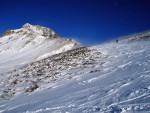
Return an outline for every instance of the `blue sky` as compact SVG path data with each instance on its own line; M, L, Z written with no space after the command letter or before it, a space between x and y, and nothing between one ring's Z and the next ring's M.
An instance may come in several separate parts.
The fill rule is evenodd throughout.
M28 23L35 25L40 25L48 27L52 29L60 35L60 36L73 38L83 45L93 45L97 44L113 39L117 37L128 35L130 34L147 30L150 30L150 0L0 0L0 34L2 34L5 30L9 29L13 29L20 28L23 24Z

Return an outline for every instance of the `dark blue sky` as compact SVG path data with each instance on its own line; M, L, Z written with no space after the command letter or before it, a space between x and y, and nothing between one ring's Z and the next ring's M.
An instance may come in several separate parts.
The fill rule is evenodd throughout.
M127 35L138 32L144 31L150 29L150 0L0 0L0 34L2 34L5 30L9 29L13 29L20 28L23 24L28 23L35 25L42 25L51 28L61 36L66 37L72 37L80 43L84 45L92 45L104 42L111 39L122 36Z

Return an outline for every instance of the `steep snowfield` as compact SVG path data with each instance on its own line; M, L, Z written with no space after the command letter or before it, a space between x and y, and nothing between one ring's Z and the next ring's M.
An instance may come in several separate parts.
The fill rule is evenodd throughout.
M20 29L14 30L9 30L4 33L3 37L0 38L0 72L10 69L14 69L24 65L24 64L38 60L56 54L75 48L79 47L79 44L78 44L74 41L70 39L61 38L52 30L51 29L36 25L34 26L27 23Z
M5 113L70 113L91 113L95 112L104 113L149 113L150 111L150 48L150 40L142 40L138 41L132 41L131 43L127 43L122 41L117 43L113 42L107 43L100 45L88 48L84 47L72 50L59 54L49 57L45 54L38 59L45 57L45 59L39 60L20 68L16 70L9 71L1 74L0 85L1 96L0 103L0 112Z

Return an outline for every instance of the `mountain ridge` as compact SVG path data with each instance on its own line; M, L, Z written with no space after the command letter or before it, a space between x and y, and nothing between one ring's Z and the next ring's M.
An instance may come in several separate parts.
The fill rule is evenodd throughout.
M27 23L28 24L23 25L23 27L19 29L15 30L12 30L11 33L5 34L5 36L1 37L0 40L0 49L1 65L5 62L7 62L9 63L13 61L17 61L13 64L21 64L22 61L23 63L23 58L25 63L34 61L40 59L59 53L66 51L71 49L80 47L79 43L71 39L63 38L62 38L59 36L52 30L51 29L40 26L34 26ZM3 70L4 65L1 67L0 65L0 71L1 69ZM8 32L7 30L6 32ZM4 63L6 64L8 63Z
M146 31L136 33L129 35L120 37L113 40L113 41L117 41L115 40L120 41L131 42L136 41L149 40L150 40L150 30L146 30Z

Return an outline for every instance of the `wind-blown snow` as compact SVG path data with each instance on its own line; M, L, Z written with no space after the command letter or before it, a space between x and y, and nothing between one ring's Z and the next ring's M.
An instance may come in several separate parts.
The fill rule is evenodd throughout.
M43 55L38 57L37 60L40 60L46 58L50 56L64 52L73 48L74 48L75 44L74 46L74 43L70 43L72 44L65 45L58 49L54 50L50 53L46 53Z
M78 45L75 41L69 39L61 38L58 36L57 36L55 32L47 28L39 26L34 26L27 23L20 29L14 30L14 33L9 35L4 36L0 38L0 72L7 69L7 70L10 69L10 70L24 65L24 64L31 63L40 57L46 58L42 55L46 55L49 56L54 55L56 50L57 50L56 54L69 50L75 48L79 47L79 43ZM70 47L66 47L69 45L70 45Z
M52 113L91 113L95 112L104 113L149 113L150 111L150 55L150 49L149 40L142 40L138 41L134 41L130 43L126 43L122 41L117 43L115 42L106 43L101 45L85 48L84 47L72 50L45 58L47 54L45 54L44 59L26 65L26 66L10 72L3 73L0 81L0 86L2 97L9 100L0 99L0 112L9 113ZM31 91L32 87L35 90ZM37 85L39 87L34 87Z

